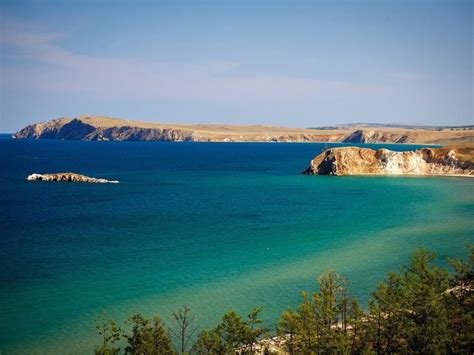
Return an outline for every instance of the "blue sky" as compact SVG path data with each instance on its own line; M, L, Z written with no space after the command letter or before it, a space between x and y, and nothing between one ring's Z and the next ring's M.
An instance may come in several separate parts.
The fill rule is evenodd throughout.
M393 122L444 125L473 124L473 1L467 1L225 1L16 1L3 0L0 5L1 17L1 132L12 132L29 123L60 117L93 114L161 122L200 123L270 124L303 127L352 122Z

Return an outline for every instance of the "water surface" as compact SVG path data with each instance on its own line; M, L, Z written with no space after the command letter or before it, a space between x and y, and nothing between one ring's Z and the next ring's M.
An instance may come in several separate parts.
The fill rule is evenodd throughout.
M376 284L388 273L406 263L411 252L420 245L437 252L441 259L465 255L464 243L473 242L474 180L465 178L375 177L346 177L304 176L300 174L314 156L321 152L326 144L191 143L43 141L0 139L0 228L0 352L5 353L83 353L92 350L98 339L94 332L93 317L104 311L121 321L133 312L158 313L169 323L171 311L187 303L195 312L201 327L214 325L228 309L235 309L245 315L252 306L263 306L267 326L272 327L283 310L298 303L300 289L314 290L316 276L329 267L349 277L352 293L366 301ZM120 180L120 184L86 184L29 182L24 179L29 173L73 171L91 176ZM412 149L409 145L383 145L396 150Z

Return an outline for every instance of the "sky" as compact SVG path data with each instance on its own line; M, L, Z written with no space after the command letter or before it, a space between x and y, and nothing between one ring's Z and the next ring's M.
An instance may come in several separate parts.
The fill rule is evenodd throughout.
M474 125L473 82L474 1L399 0L345 1L262 0L258 1L143 1L78 0L48 1L1 0L0 5L0 132L13 132L30 123L61 117L96 115L170 123L270 124L297 127L309 127L358 122L370 122L439 125Z

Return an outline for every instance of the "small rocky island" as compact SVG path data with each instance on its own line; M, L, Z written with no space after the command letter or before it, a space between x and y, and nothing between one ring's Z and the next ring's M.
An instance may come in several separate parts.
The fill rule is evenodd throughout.
M71 182L76 182L99 183L120 183L116 180L106 180L108 179L90 177L83 175L70 172L66 173L40 174L34 173L27 177L27 180L32 181L50 181Z
M373 150L368 148L354 147L345 147L331 148L326 150L311 161L310 165L303 173L309 175L411 175L468 176L474 177L474 145L464 145L439 148L424 148L413 151L393 151L386 149Z

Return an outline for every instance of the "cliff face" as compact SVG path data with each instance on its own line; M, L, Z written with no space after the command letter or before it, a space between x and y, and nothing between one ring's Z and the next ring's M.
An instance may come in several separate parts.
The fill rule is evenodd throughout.
M78 140L88 140L135 141L189 141L193 140L193 135L191 131L186 131L178 129L144 128L140 127L124 126L104 127L92 125L76 118L71 120L65 119L60 119L42 123L30 125L17 132L13 137L18 138L51 139Z
M379 143L383 142L390 143L408 143L413 142L413 139L409 137L409 135L402 133L395 133L378 131L368 130L357 130L352 133L344 138L342 142L351 143Z
M29 125L13 135L13 138L41 139L84 140L136 141L186 141L209 142L327 142L340 141L343 137L342 133L333 134L329 131L319 135L312 130L296 129L287 129L280 127L244 126L199 125L189 126L177 125L173 127L168 125L136 122L115 119L88 117L70 119L65 118Z
M474 154L474 146L461 148L457 147L438 148L440 149L425 148L414 151L397 152L386 149L373 150L368 148L350 147L331 148L314 158L307 169L302 173L310 175L424 175L459 175L474 176L474 163L472 158Z
M30 125L13 135L17 138L80 140L101 140L124 141L130 140L147 141L188 141L211 142L331 142L374 143L378 142L393 143L421 143L448 144L474 141L474 129L405 129L389 127L374 127L331 129L307 129L272 126L249 125L245 126L210 124L168 124L132 121L98 116L82 116L78 118L63 118Z

